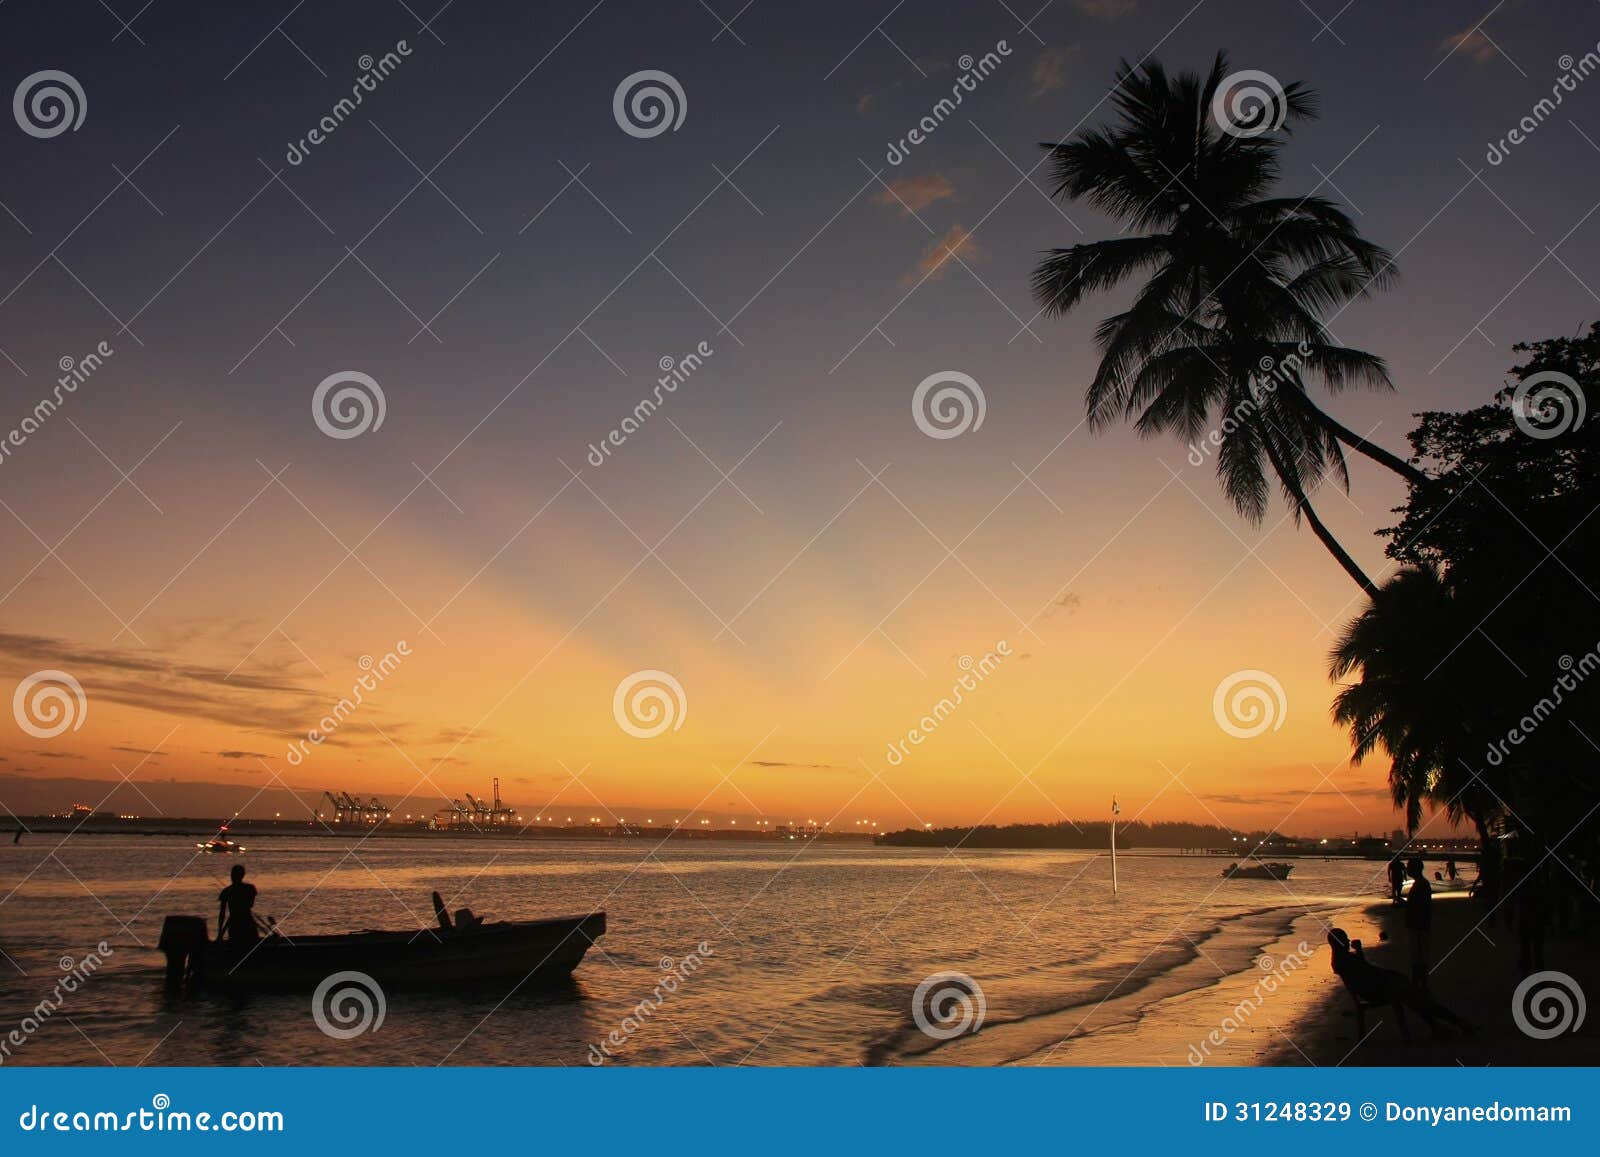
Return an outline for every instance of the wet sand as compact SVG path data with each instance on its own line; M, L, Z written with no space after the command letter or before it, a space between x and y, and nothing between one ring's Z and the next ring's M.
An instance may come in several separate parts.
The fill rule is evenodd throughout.
M1296 1056L1301 1026L1322 1007L1329 959L1324 932L1335 911L1321 910L1294 916L1287 909L1274 928L1275 936L1243 961L1227 961L1214 952L1203 951L1194 969L1212 971L1212 982L1177 994L1145 1008L1141 1016L1119 1027L1103 1028L1092 1023L1107 1011L1099 1010L1079 1031L1095 1028L1093 1035L1075 1037L1036 1062L1081 1065L1245 1066L1310 1063L1309 1058Z
M1485 906L1464 896L1448 895L1435 900L1430 992L1443 1004L1478 1027L1475 1036L1444 1027L1436 1037L1416 1014L1408 1014L1411 1041L1404 1041L1388 1010L1368 1009L1365 1036L1359 1036L1351 998L1332 972L1326 932L1337 925L1362 942L1371 963L1409 974L1409 958L1401 911L1384 901L1282 913L1276 924L1268 918L1240 920L1230 934L1204 946L1195 960L1163 978L1181 992L1127 992L1090 1008L1071 1010L1032 1026L1039 1036L1053 1039L1021 1064L1212 1066L1600 1065L1600 1011L1586 1017L1580 1029L1544 1041L1524 1034L1512 1016L1512 995L1518 983L1518 937L1505 921L1485 921ZM1600 948L1591 942L1552 935L1546 943L1545 967L1569 973L1587 996L1600 997Z

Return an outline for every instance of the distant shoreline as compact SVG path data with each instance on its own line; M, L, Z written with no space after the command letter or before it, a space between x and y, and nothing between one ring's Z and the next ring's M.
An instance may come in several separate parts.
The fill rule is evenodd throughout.
M374 824L332 823L310 820L280 820L179 817L152 819L93 818L78 820L57 816L23 816L0 827L0 832L14 833L19 820L25 835L176 836L211 837L225 824L231 837L338 838L362 839L372 836L437 840L482 839L568 839L603 841L625 839L711 840L784 845L814 841L870 845L872 836L847 832L795 833L791 836L773 830L699 829L647 826L587 826L557 827L508 824L432 829L421 823L383 822Z

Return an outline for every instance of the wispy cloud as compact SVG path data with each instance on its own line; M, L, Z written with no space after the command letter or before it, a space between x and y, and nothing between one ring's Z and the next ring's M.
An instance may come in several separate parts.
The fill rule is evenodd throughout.
M1069 615L1075 614L1082 604L1081 597L1071 592L1067 592L1052 601L1045 613L1044 617L1049 618L1060 612Z
M931 173L924 175L903 178L889 183L887 187L876 193L873 199L876 203L898 209L904 215L921 210L938 201L953 197L956 191L954 183L944 173Z
M1067 61L1077 50L1077 45L1052 45L1044 48L1034 58L1030 75L1030 99L1037 99L1051 92L1065 87L1067 80Z
M964 226L958 224L952 226L945 234L929 243L913 271L903 279L906 284L913 284L923 280L933 280L943 277L958 257L969 262L977 259L981 252L971 232Z
M186 663L140 653L81 646L60 638L0 632L0 669L20 677L44 667L69 671L82 683L91 703L99 700L186 718L204 719L250 730L290 734L301 732L323 711L322 696L313 689L273 675Z
M1479 64L1485 64L1492 60L1497 52L1497 48L1480 28L1474 26L1452 34L1444 39L1439 46L1442 51L1460 53L1473 62Z
M1308 792L1300 789L1288 789L1269 791L1256 794L1228 793L1203 795L1198 797L1208 802L1236 806L1280 806L1287 803L1298 803L1310 797L1348 797L1352 799L1362 798L1386 801L1392 795L1387 787L1351 787L1340 790L1331 786L1327 788L1315 788Z

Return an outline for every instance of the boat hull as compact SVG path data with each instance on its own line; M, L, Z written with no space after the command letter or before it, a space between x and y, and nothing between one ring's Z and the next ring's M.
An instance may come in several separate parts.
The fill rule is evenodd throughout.
M197 978L207 988L234 991L310 991L337 972L365 973L385 989L461 989L477 987L547 986L567 978L606 928L604 912L586 915L525 922L487 924L462 930L385 931L325 936L268 936L250 947L211 941L191 958L199 966Z
M1276 863L1243 867L1230 867L1222 871L1222 876L1228 879L1251 880L1287 880L1292 870L1292 865Z

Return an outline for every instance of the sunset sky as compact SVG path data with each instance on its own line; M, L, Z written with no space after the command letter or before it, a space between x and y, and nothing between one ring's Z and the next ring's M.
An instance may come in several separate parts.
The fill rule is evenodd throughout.
M422 813L495 777L519 807L672 818L690 814L877 821L882 827L1103 817L1115 792L1126 815L1314 832L1393 829L1382 758L1350 769L1347 738L1330 724L1325 653L1360 592L1278 501L1259 529L1239 519L1183 445L1082 424L1094 326L1126 297L1094 297L1065 321L1039 319L1027 278L1041 250L1116 233L1094 210L1047 199L1039 143L1106 120L1117 59L1205 69L1214 55L1318 89L1324 114L1291 138L1282 190L1341 200L1367 237L1400 253L1400 287L1337 318L1340 338L1388 358L1397 392L1332 399L1341 421L1400 451L1414 410L1481 405L1502 382L1514 342L1574 332L1600 315L1600 80L1590 78L1497 166L1484 156L1600 37L1600 5L1570 1L1484 5L1057 0L1023 28L1037 4L792 5L575 3L443 10L382 0L332 6L153 4L126 29L102 4L15 0L0 9L4 90L44 69L69 72L86 94L82 127L46 139L0 124L0 438L53 392L60 365L106 343L114 353L0 463L0 691L51 668L72 674L87 696L80 727L42 740L0 715L0 803L28 778L170 780L377 794ZM1350 497L1324 487L1317 509L1374 575L1400 484L1355 462ZM686 96L682 126L646 139L623 132L612 112L617 85L641 69L670 73ZM986 398L982 427L939 440L913 422L912 391L940 370L970 374ZM370 375L385 396L383 424L354 438L328 438L313 420L313 391L340 370ZM1218 727L1212 693L1235 671L1268 671L1284 689L1282 727L1243 740ZM637 739L613 717L617 685L637 670L669 671L685 693L680 729ZM291 764L289 746L402 639L410 652L324 745ZM1004 643L1010 652L929 739L894 766L886 756L974 660ZM1006 41L1009 55L901 164L885 158L976 58ZM402 39L410 54L299 164L285 158L363 73ZM713 351L599 467L588 455L654 388L660 361Z

